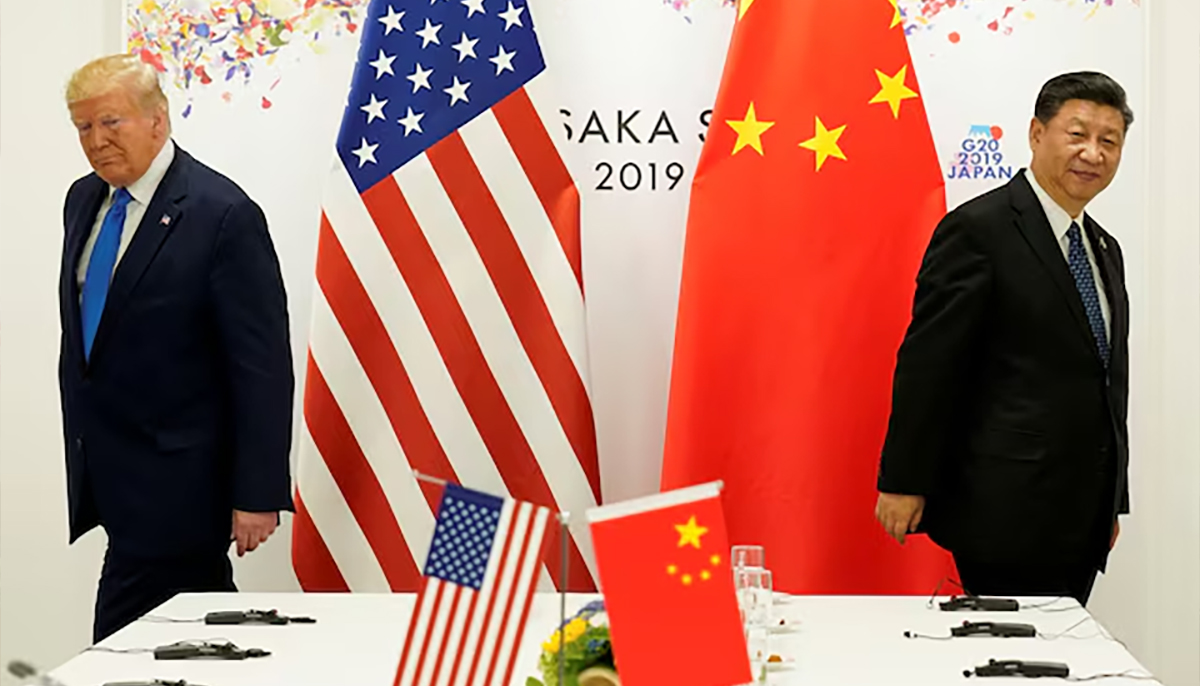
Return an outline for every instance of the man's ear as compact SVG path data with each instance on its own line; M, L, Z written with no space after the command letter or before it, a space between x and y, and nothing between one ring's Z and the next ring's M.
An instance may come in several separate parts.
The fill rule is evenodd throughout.
M153 118L154 128L155 133L160 136L164 140L169 137L170 129L167 111L165 107L160 107L155 110Z
M1031 150L1035 150L1046 133L1046 126L1037 117L1033 117L1030 122L1029 135L1029 142Z

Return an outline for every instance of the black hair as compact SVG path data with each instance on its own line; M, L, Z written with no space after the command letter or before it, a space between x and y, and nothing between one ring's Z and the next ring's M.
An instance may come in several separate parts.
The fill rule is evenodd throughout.
M1037 98L1034 115L1039 121L1046 124L1058 114L1064 104L1070 100L1082 100L1112 107L1120 112L1123 118L1126 132L1133 123L1134 115L1128 104L1125 90L1112 78L1102 73L1082 71L1062 74L1051 79L1044 84Z

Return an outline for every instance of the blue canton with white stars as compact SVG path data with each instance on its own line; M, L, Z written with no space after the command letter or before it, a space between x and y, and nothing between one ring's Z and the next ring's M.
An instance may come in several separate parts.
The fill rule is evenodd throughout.
M504 500L498 497L463 488L452 484L446 487L438 512L435 530L424 572L425 576L438 578L451 583L477 590L481 588L495 540Z
M1081 230L1078 223L1073 222L1068 231L1069 244L1068 251L1068 265L1083 303L1086 315L1101 358L1107 368L1109 362L1110 354L1104 321L1095 280L1082 240Z
M524 85L544 69L544 61L525 0L371 0L350 92L337 144L338 153L360 194L424 151Z

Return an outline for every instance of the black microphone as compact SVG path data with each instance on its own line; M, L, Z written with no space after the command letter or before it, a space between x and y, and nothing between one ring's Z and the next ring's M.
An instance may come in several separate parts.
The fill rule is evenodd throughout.
M174 681L162 680L154 680L150 681L118 682L107 682L102 686L202 686L188 682L185 680Z
M1021 637L1032 638L1038 635L1036 628L1032 624L989 622L964 622L962 627L951 627L951 635L955 637L979 636L1008 637Z
M272 654L268 651L257 648L242 649L229 642L220 643L216 642L194 642L185 641L157 647L152 651L156 660L185 660L204 659L227 660L244 660L250 658L266 657Z
M1066 664L1053 662L1037 662L1018 660L1003 660L989 659L987 664L976 667L971 674L964 672L965 676L988 677L1012 677L1016 676L1034 678L1048 677L1055 678L1067 678L1071 675L1069 668Z
M65 686L63 683L45 674L40 674L38 670L29 663L21 660L13 660L8 664L7 668L10 674L21 680L32 679L36 679L35 683L39 686Z
M205 623L211 625L228 625L251 624L284 625L291 623L300 623L309 624L316 623L315 619L309 617L280 615L277 610L264 611L260 610L249 610L247 611L229 611L209 612L204 619Z
M1019 610L1019 603L1016 599L972 596L956 596L939 604L941 611L973 611L996 612L1014 612Z

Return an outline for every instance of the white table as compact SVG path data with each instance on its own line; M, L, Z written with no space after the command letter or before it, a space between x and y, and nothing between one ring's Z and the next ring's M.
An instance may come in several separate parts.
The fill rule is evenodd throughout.
M1066 611L1024 610L1018 613L949 613L928 609L924 597L789 597L781 597L775 614L793 622L794 632L774 635L772 650L795 660L793 665L770 674L769 684L815 686L964 686L963 670L986 662L990 658L1065 662L1076 676L1144 669L1120 643L1096 635L1102 630L1073 600L1061 600L1051 607ZM214 610L277 609L283 614L312 616L319 621L313 625L263 626L215 626L138 621L100 644L112 648L150 647L190 639L228 639L243 648L258 647L272 651L269 657L236 662L156 661L148 654L124 655L85 651L51 674L68 686L99 686L105 682L165 678L212 686L391 686L415 599L415 595L323 594L187 594L172 599L151 614L158 617L193 618ZM949 641L913 640L902 637L905 631L948 636L950 627L968 619L1030 623L1051 636L1086 618L1070 635L1086 638L1036 639L960 638ZM534 600L513 686L524 686L526 676L535 675L540 643L553 631L558 619L558 596L541 594ZM988 679L982 684L1063 683L1058 680ZM568 598L569 613L595 596L573 595ZM1121 678L1095 682L1104 685L1159 683Z

